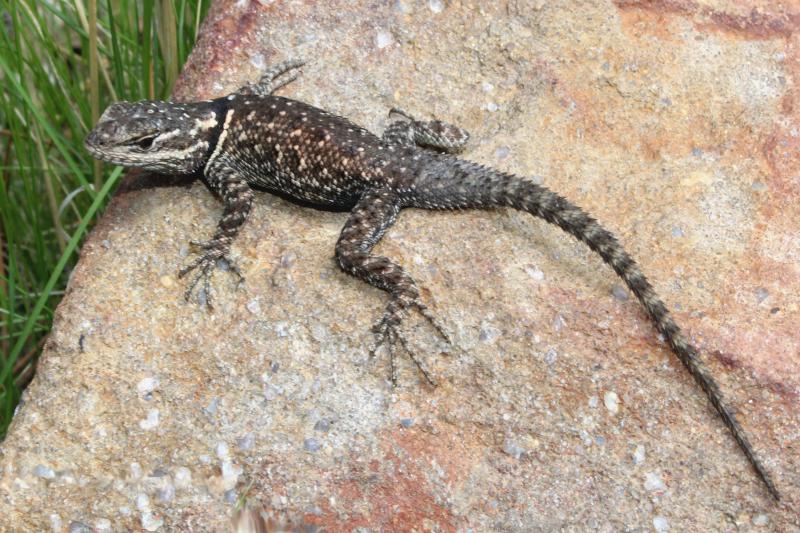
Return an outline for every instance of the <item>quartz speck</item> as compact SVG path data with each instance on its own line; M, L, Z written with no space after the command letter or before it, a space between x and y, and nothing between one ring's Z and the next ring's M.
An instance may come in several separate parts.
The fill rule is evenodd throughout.
M143 528L148 531L157 531L164 523L163 519L157 514L148 511L142 513L141 518L141 523Z
M221 459L225 459L229 458L229 448L227 444L223 442L219 442L216 447L216 453L217 457Z
M188 468L184 467L178 467L175 471L174 475L175 485L179 488L183 489L188 488L191 484L192 476L191 472Z
M55 478L55 472L52 468L39 464L34 468L34 475L40 478L47 479L51 479Z
M139 493L136 497L136 505L137 509L141 511L145 511L150 509L150 504L148 495L143 493Z
M383 30L379 30L375 37L375 44L378 49L382 49L392 44L393 40L392 34L390 32Z
M525 272L533 279L537 281L542 281L544 278L544 272L538 268L533 266L525 267Z
M146 377L138 382L137 386L137 390L140 395L144 396L154 391L158 384L158 380L153 377Z
M252 314L256 315L261 313L261 307L258 299L254 298L249 301L246 305L247 310Z
M218 397L214 397L204 409L207 415L212 416L216 415L220 401Z
M250 63L257 71L261 71L265 70L266 66L266 61L264 55L261 53L255 53L250 55Z
M91 526L79 521L71 521L68 529L69 533L93 533Z
M634 464L638 465L643 463L646 459L646 455L645 448L643 444L638 444L635 449L633 456L633 460Z
M763 287L759 287L756 291L756 298L758 303L762 303L764 301L769 297L769 293L767 289Z
M768 515L762 513L757 515L753 517L752 522L755 525L761 527L759 526L764 526L768 524L769 523L769 519Z
M659 472L655 471L647 472L645 476L645 486L646 490L653 492L663 491L666 490L666 485L665 485Z
M157 427L159 423L159 409L150 409L147 414L147 418L139 421L139 425L142 429L147 430L151 430Z
M627 301L629 298L628 292L622 285L618 284L614 284L612 287L612 294L614 298L620 301Z
M254 445L255 441L255 436L251 431L243 437L237 439L237 447L242 451L247 451L252 449Z
M655 516L652 521L654 529L659 533L665 533L669 531L669 523L667 518L662 516Z
M274 327L276 333L280 338L284 338L289 336L290 332L289 326L287 322L277 322Z
M516 459L520 459L523 454L525 453L525 449L516 442L510 439L506 439L503 445L503 451Z
M604 393L603 400L604 404L608 411L613 414L617 414L619 410L619 399L617 393L613 391L608 391Z
M275 400L282 392L280 388L270 384L264 385L264 398L268 401Z
M221 470L223 486L224 490L229 490L234 488L238 482L239 476L243 473L243 468L234 464L228 460L224 460L221 464Z
M330 338L330 336L328 328L318 323L314 323L311 327L311 335L314 340L319 343L327 342Z
M175 487L172 483L168 483L156 491L156 496L157 500L161 503L167 503L171 502L174 498L175 494Z
M479 339L483 342L490 344L492 344L502 335L502 331L498 328L487 322L484 322L481 326L479 333Z
M441 0L429 0L428 3L429 9L434 13L439 13L443 11L444 7L444 2Z

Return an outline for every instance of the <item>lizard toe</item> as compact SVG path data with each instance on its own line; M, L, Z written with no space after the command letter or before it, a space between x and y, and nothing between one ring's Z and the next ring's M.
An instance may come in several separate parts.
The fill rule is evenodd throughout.
M244 281L244 277L239 267L229 256L228 252L209 245L209 243L199 243L192 240L191 244L206 251L199 255L193 262L181 269L178 273L178 278L182 278L194 271L198 272L189 283L184 293L184 297L187 302L191 299L192 293L202 280L202 287L198 294L198 299L201 304L213 310L211 286L211 278L216 269L232 272L237 278L240 286Z
M436 381L417 355L415 351L410 345L400 329L402 321L406 314L408 306L401 306L393 305L396 301L391 301L387 307L386 311L380 320L373 326L372 331L375 336L375 343L370 349L369 354L373 358L381 347L385 347L390 359L390 379L394 387L398 384L398 380L396 360L396 353L398 348L402 349L412 361L428 383L432 386L436 386ZM424 317L429 320L449 344L449 339L422 302L415 302L412 306L417 308Z

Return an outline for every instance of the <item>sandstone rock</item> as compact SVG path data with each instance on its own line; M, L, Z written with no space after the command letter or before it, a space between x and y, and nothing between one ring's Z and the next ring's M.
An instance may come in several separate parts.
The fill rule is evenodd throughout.
M401 385L391 389L386 358L369 359L370 327L385 305L385 295L338 271L332 249L345 215L306 209L262 193L234 249L248 279L239 290L220 272L214 313L182 300L183 281L175 279L189 239L210 235L221 207L203 186L140 188L152 178L130 177L84 246L38 371L0 451L0 524L22 531L91 527L97 530L218 531L228 528L238 500L265 507L274 517L341 530L620 530L697 531L800 527L791 508L800 504L799 414L800 168L796 77L800 72L800 11L756 0L569 2L286 2L222 0L214 5L176 94L183 99L217 97L256 77L265 66L292 56L310 59L301 79L282 91L381 131L393 106L460 124L474 134L469 158L540 181L584 206L617 234L641 264L706 358L785 497L783 507L772 502L722 424L632 299L619 295L618 280L586 248L541 221L514 212L403 212L378 249L406 265L425 288L424 297L456 340L448 350L421 320L408 323L409 337L441 384L428 388L407 359L401 360Z

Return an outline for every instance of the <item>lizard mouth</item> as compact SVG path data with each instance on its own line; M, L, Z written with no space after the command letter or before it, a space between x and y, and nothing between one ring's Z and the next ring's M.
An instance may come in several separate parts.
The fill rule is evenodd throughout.
M98 145L87 138L84 144L85 147L91 156L106 163L117 165L124 165L126 161L122 158L116 157L108 151L103 149Z
M109 163L118 164L122 164L121 159L114 156L113 151L106 147L102 137L95 129L88 134L84 142L85 149L95 158Z
M99 140L99 136L95 130L92 130L87 136L84 142L84 145L88 152L89 152L94 156L100 156L100 150L98 145L100 144Z

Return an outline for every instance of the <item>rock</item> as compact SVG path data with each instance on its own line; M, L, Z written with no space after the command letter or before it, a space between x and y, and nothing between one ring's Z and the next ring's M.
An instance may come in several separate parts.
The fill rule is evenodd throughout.
M785 498L785 506L775 506L697 387L657 335L636 302L613 290L619 281L588 249L542 221L517 212L403 212L377 249L404 264L424 288L423 298L452 335L456 346L448 350L419 316L406 325L409 341L440 386L429 388L408 358L399 357L399 387L391 388L386 354L369 359L370 328L386 304L386 295L339 271L332 254L345 214L311 210L259 193L249 220L233 249L248 281L238 289L230 271L214 275L215 311L183 301L184 280L175 279L188 240L208 238L220 214L220 204L203 186L147 188L158 178L131 174L84 245L35 377L0 452L0 528L25 531L63 529L75 522L112 530L222 531L229 527L238 500L266 508L268 515L336 530L612 530L709 531L727 527L729 517L754 516L774 530L795 530L799 500L797 428L800 423L799 242L800 108L795 80L800 79L800 11L759 0L568 2L416 2L250 2L219 0L213 6L176 93L182 99L215 97L257 78L264 66L294 56L310 60L299 80L280 92L341 114L380 132L392 106L459 124L474 135L468 158L536 179L581 204L621 238L698 346ZM654 471L667 490L649 491L642 482ZM637 446L647 450L646 462L630 460ZM80 350L82 323L94 329Z

